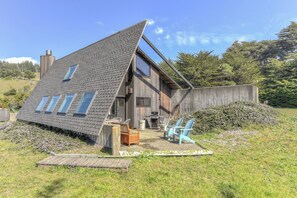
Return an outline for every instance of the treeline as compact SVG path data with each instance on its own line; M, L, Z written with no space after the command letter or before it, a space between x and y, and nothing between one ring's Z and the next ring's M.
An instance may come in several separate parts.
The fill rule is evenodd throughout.
M244 42L235 42L220 56L214 55L209 51L201 51L195 54L183 53L179 53L176 61L170 60L179 71L196 87L205 87L231 85L253 84L259 87L260 100L263 102L266 101L272 106L285 107L297 107L297 23L292 22L289 26L281 30L277 35L277 40L271 40ZM159 65L170 74L183 87L187 86L164 62Z
M39 72L40 68L38 64L34 64L30 61L26 61L21 63L9 63L5 61L0 61L0 78L13 78L26 79L30 79L35 78L35 73L38 72Z

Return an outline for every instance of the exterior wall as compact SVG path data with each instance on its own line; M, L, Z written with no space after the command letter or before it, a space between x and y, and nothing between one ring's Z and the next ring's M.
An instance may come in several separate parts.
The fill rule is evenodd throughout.
M249 101L258 102L258 88L252 85L243 85L241 86L224 86L220 87L204 88L176 90L172 90L172 114L182 114L191 113L201 109L221 105L228 104L235 101Z
M162 79L160 82L160 115L163 116L167 117L171 115L171 89Z
M117 97L125 97L126 93L125 85L126 83L126 77L124 81L121 85L119 91L117 95Z
M135 72L134 73L134 93L133 91L134 99L134 107L135 111L134 112L133 127L138 127L139 123L138 125L139 120L143 120L143 119L147 120L147 124L150 126L151 125L150 120L147 116L151 115L152 110L160 113L159 109L160 103L160 85L159 74L157 70L152 67L151 68L151 76L149 77L143 77ZM136 98L138 97L150 97L151 99L151 107L136 107Z

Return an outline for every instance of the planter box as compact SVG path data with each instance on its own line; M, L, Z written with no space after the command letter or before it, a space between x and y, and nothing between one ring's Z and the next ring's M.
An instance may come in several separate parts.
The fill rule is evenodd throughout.
M0 122L5 122L10 120L10 111L8 109L4 109L0 108Z

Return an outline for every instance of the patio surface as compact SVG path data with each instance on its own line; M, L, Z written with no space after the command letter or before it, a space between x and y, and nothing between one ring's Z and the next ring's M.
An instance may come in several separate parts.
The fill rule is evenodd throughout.
M179 146L178 141L174 142L166 140L163 137L163 132L158 131L158 130L147 129L144 131L140 131L140 143L139 145L135 144L130 145L130 148L126 145L122 145L120 150L123 151L140 151L151 150L172 151L177 151L196 150L205 150L196 144L188 143L189 142L184 142L180 145Z

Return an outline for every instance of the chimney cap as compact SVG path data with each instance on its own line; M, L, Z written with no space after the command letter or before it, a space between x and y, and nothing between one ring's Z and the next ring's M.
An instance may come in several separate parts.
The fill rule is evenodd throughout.
M52 56L50 55L52 55L52 51L50 50L46 50L46 55Z

